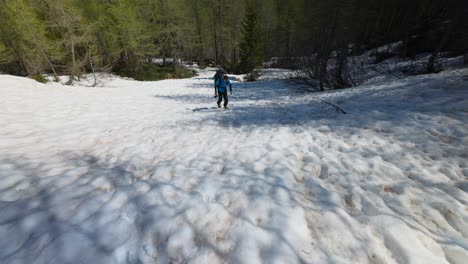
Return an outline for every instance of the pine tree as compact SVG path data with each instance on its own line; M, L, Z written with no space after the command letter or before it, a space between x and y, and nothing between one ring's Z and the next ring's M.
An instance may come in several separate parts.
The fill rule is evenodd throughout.
M259 25L259 17L256 9L253 4L249 4L247 8L247 12L244 19L242 31L243 36L240 45L240 70L245 73L250 72L256 68L262 66L264 55L262 40L262 36Z
M2 56L6 63L15 63L16 69L11 70L12 73L23 75L35 75L43 73L47 68L53 72L56 79L58 78L51 60L52 56L55 52L46 36L46 32L44 23L37 16L26 0L1 0L0 11L0 39L4 46Z
M0 42L0 65L2 65L7 64L12 62L14 58L12 55L10 51L4 43Z
M163 59L165 65L166 63L166 58L174 57L174 68L177 64L176 62L178 55L177 53L178 37L177 19L173 12L171 5L168 0L158 0L156 6L155 13L153 14L154 24L157 29L156 40L155 38L156 43L160 49L160 54Z
M144 60L147 51L146 46L148 36L144 32L144 21L139 17L138 10L139 1L133 0L117 0L110 3L109 14L110 16L106 22L111 23L105 26L113 28L112 43L116 49L112 51L118 53L118 67L126 67L133 71L139 71Z
M0 71L20 75L32 75L51 72L71 75L70 81L84 72L97 70L137 73L145 69L149 61L155 57L184 59L190 61L196 58L201 65L213 61L233 70L237 67L244 73L262 65L264 56L286 58L284 67L297 66L298 58L311 58L308 67L312 71L310 76L320 79L325 86L335 88L345 87L353 83L348 77L347 66L348 56L360 54L365 51L394 42L402 42L401 50L376 55L376 61L398 54L407 58L422 52L432 53L427 68L432 72L442 52L453 54L466 54L468 45L467 26L466 17L468 13L468 4L457 1L447 1L415 0L411 2L403 0L386 1L380 0L252 0L238 1L216 0L136 0L89 1L72 0L0 0ZM455 19L457 12L459 19Z
M85 23L81 12L82 10L76 0L37 0L36 7L40 10L40 14L46 21L48 26L47 28L55 43L61 50L61 57L62 71L70 76L67 84L71 85L76 77L80 77L84 66L89 62L87 48L93 39L92 28Z

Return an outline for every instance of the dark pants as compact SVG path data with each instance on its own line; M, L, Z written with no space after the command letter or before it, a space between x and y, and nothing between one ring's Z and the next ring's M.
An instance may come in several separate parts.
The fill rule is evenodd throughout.
M224 106L225 108L228 104L228 96L227 91L223 92L218 92L219 98L217 102L218 105L220 105L224 98Z

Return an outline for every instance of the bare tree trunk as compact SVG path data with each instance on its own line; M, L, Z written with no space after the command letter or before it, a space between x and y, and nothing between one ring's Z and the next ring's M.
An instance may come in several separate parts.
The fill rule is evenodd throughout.
M74 81L76 68L76 64L75 49L75 43L72 36L70 36L71 42L71 50L72 62L72 66L70 74L69 81L65 84L68 85L72 85Z
M431 56L428 61L426 68L427 73L434 73L438 72L439 69L436 69L435 64L439 57L439 54L447 42L450 34L451 32L451 26L449 26L449 27L446 31L443 38L442 39L439 43L438 45L431 55Z
M290 57L291 53L291 49L290 45L291 39L291 29L290 12L291 8L290 5L290 1L288 1L287 12L286 32L285 37L286 37L285 42L285 53L286 57Z
M89 62L92 72L94 80L93 86L94 88L97 84L97 79L94 68L91 55L90 55L88 51L88 56Z
M235 41L236 37L236 34L234 30L233 30L231 34L231 62L232 68L235 68L237 64L237 54L234 41Z
M344 78L343 77L343 73L345 69L347 60L347 53L346 46L339 51L336 58L335 73L334 87L338 89L344 88L348 85Z
M60 80L53 65L50 60L45 51L41 46L40 48L41 52L44 57L46 60L49 66L53 73L55 82L59 82ZM30 28L28 28L28 32L32 38L34 35ZM24 21L24 17L22 16L21 17ZM23 13L19 12L20 15L23 15L21 14ZM24 65L23 63L23 68L25 69ZM24 71L28 72L26 70Z
M439 57L439 55L442 50L447 43L449 39L450 35L451 35L455 25L456 25L460 16L460 12L459 11L447 27L445 32L444 35L436 48L429 59L427 64L426 71L429 73L433 73L437 72L438 69L435 68L435 64Z
M177 55L174 54L173 59L173 72L176 73L177 73L179 65L178 64L178 59Z
M194 6L194 10L196 23L196 27L198 35L198 41L197 54L199 66L202 66L203 64L204 57L203 46L204 48L203 42L201 26L201 22L200 18L199 9L198 4L199 6L199 0L195 0Z
M323 59L319 62L320 68L319 73L320 91L325 91L325 86L327 71L328 57L327 59Z
M48 64L53 73L54 79L55 82L59 82L60 80L51 62L43 49L41 49L41 51L43 55L47 61Z
M224 6L223 0L220 0L220 3L218 7L219 26L220 45L221 51L221 65L224 65L225 63L225 53L224 44L223 25L223 19L224 15L223 11L222 6Z
M212 29L213 43L214 54L215 64L218 64L218 49L217 45L218 39L217 41L216 25L215 20L212 13L210 13L210 20Z

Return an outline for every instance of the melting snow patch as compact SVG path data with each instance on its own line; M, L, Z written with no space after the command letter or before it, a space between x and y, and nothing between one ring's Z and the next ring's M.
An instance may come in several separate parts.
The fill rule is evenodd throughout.
M296 87L281 80L267 80L240 84L241 76L233 78L233 110L191 111L216 107L212 94L212 68L191 79L154 82L138 82L113 76L102 76L99 88L84 87L79 83L72 89L56 83L40 84L28 79L0 74L0 263L362 263L465 263L468 258L468 151L468 83L462 79L468 70L462 69L386 82L338 91L315 94L299 93ZM349 113L341 116L318 101L315 96L339 105ZM268 70L264 72L265 79L276 79L285 72Z

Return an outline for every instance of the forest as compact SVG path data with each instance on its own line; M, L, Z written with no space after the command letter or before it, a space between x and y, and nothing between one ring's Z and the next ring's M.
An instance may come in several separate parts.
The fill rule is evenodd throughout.
M231 263L264 264L468 264L468 0L0 0L0 264L96 263L101 264L219 264Z
M274 58L276 67L291 68L299 67L312 78L320 81L320 90L353 86L353 80L347 77L348 58L391 43L399 43L398 50L376 51L377 61L394 56L412 58L421 53L430 54L424 73L441 71L438 61L441 56L464 56L468 62L468 1L458 0L417 0L413 1L391 0L242 0L234 1L216 0L0 0L0 72L23 76L39 76L49 74L57 79L61 75L69 76L69 85L82 74L99 71L112 72L122 75L144 79L148 71L159 71L152 62L156 58L161 59L170 77L184 77L186 73L179 62L194 63L200 66L222 66L230 72L248 73Z

